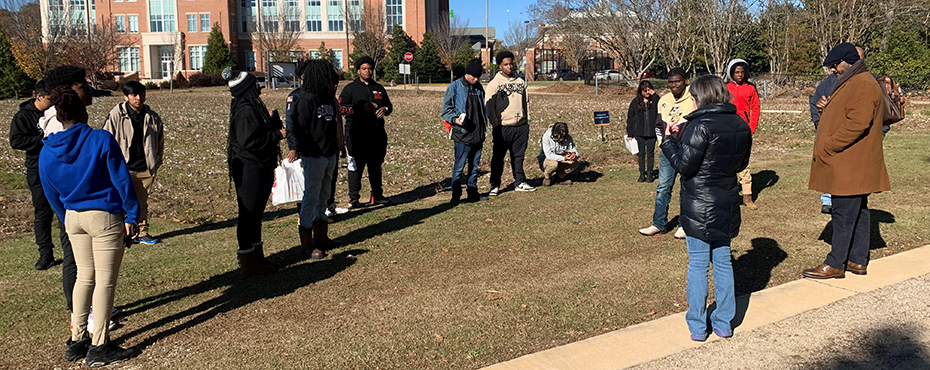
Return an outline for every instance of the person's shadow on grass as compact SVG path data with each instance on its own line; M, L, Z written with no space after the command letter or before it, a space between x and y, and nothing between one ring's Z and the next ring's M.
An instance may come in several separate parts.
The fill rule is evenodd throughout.
M870 209L870 244L869 249L881 249L887 247L887 244L881 235L880 224L883 223L895 223L895 216L888 212L876 209ZM818 239L823 241L832 246L832 239L834 231L832 220L825 226Z
M779 181L779 177L775 171L767 170L763 170L751 175L752 187L752 193L753 201L755 201L763 190L773 186Z
M113 340L119 342L149 333L155 333L133 347L138 350L142 350L158 341L205 322L219 315L248 305L257 301L287 295L302 287L330 278L354 264L357 256L367 253L366 249L351 249L331 256L331 258L309 263L298 263L296 250L281 251L269 256L278 261L282 260L281 255L294 254L288 258L292 262L284 266L276 273L270 275L245 277L241 275L238 268L212 277L205 281L193 285L139 300L120 307L122 311L121 315L125 317L159 307L169 305L183 299L213 291L221 290L222 294L190 308L181 310L127 333L121 335Z
M209 231L234 227L238 224L238 218L234 218L219 222L209 222L188 228L170 231L156 236L159 240L163 241L174 237L199 233ZM289 207L270 212L264 212L262 219L263 222L270 221L296 214L297 212L296 208Z
M773 269L787 258L787 253L781 249L777 241L769 238L756 238L751 240L752 248L737 258L731 260L733 269L736 301L736 314L731 323L731 328L736 328L742 323L750 303L751 293L765 289L770 281ZM717 307L715 302L708 310L708 324L710 319L710 312Z

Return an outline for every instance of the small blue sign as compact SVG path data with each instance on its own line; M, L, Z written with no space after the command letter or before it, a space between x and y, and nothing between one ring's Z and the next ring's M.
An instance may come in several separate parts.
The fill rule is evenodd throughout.
M610 125L609 112L610 111L595 111L594 114L594 122L595 126L599 126Z

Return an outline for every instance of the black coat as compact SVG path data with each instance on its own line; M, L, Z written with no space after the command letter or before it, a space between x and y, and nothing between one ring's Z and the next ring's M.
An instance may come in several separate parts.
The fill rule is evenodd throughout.
M231 104L228 157L228 162L232 165L232 159L238 159L243 162L266 169L276 167L280 156L280 150L279 141L284 139L279 131L283 126L279 116L269 117L267 112L260 110L244 98L234 98Z
M657 109L659 98L658 94L652 94L646 104L645 110L640 109L639 103L643 101L639 94L633 99L628 109L627 122L627 136L632 137L652 137L656 136L656 124L658 117L658 109Z
M11 123L10 132L10 144L13 149L21 150L25 151L25 166L30 169L38 169L38 158L43 145L44 131L38 127L39 120L43 115L43 111L38 110L35 106L35 99L31 99L20 104L20 109L14 116Z
M376 117L376 110L366 110L365 106L369 103L376 104L378 108L382 107L386 108L385 118L393 112L393 105L384 87L373 80L366 84L358 78L344 87L339 97L339 102L344 108L346 143L350 155L354 155L356 151L362 152L372 149L382 152L387 145L387 136L385 128L385 119Z
M690 123L684 131L680 145L670 134L664 137L661 148L673 168L681 174L681 210L680 223L687 235L708 242L732 239L738 235L741 221L740 212L740 187L736 175L747 167L751 150L751 132L747 123L736 114L736 107L728 102L703 106L685 117Z

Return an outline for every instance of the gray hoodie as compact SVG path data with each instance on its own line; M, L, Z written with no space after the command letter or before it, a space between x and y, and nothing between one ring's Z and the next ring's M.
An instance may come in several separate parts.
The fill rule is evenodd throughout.
M537 158L541 164L544 159L560 162L565 161L565 154L570 153L578 154L573 138L569 135L561 142L554 141L551 136L553 124L548 127L541 140L542 146L540 153Z

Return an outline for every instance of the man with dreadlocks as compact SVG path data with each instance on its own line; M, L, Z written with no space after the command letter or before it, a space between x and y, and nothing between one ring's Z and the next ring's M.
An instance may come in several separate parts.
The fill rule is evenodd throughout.
M227 153L230 176L235 184L239 215L237 229L238 249L237 253L242 275L260 275L274 273L278 266L264 258L261 227L263 214L274 180L274 170L281 155L279 142L288 136L277 111L269 111L259 97L261 91L254 76L246 72L225 68L222 75L227 81L233 98L231 105Z
M297 119L294 123L294 134L303 169L305 190L301 204L299 233L302 255L314 259L322 259L325 255L323 251L341 246L340 242L328 238L328 224L325 212L332 190L332 177L338 161L339 143L338 134L339 112L333 88L334 82L338 77L332 64L324 60L312 60L307 63L303 76L302 93L296 104Z

